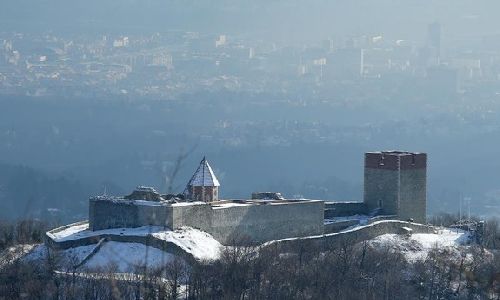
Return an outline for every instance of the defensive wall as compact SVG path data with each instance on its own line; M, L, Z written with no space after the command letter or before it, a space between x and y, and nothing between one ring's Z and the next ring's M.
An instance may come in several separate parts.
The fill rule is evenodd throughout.
M387 234L406 234L410 228L412 233L435 233L435 228L432 226L396 220L383 220L374 222L368 225L356 227L350 230L340 232L308 237L277 240L266 243L263 247L276 247L283 252L292 252L305 247L313 247L317 249L331 249L340 247L344 245L349 245L375 238L380 235Z
M299 249L317 249L324 250L337 248L347 244L350 245L374 238L380 235L387 234L407 234L411 230L412 233L435 233L435 228L431 226L427 225L396 220L383 220L381 221L374 221L370 224L356 227L352 229L336 233L323 234L319 235L268 241L261 246L265 248L275 247L282 252L293 252ZM82 238L58 241L54 238L54 234L67 228L67 227L85 223L87 222L80 222L50 230L46 235L46 245L53 249L67 249L82 246L97 244L103 240L110 241L140 243L159 249L172 254L177 255L189 262L193 262L195 258L174 243L159 239L151 235L141 236L124 236L117 234L98 234Z
M325 219L329 218L345 216L360 215L367 214L367 208L364 202L325 202Z
M130 228L150 225L163 226L174 229L186 226L201 230L210 234L221 243L225 245L242 244L260 244L272 240L294 237L300 237L323 234L324 224L324 202L317 200L293 201L274 201L240 202L225 201L213 202L209 204L200 202L171 204L151 201L93 198L89 204L89 217L90 229L94 231L113 228Z
M325 223L324 228L324 234L335 233L346 229L353 226L366 225L383 220L394 220L398 219L396 215L380 215L382 216L377 216L366 219L350 219L339 221L329 223Z
M78 247L92 245L96 244L96 248L101 243L108 241L122 242L127 243L139 243L156 248L171 254L179 256L188 262L193 262L195 259L192 254L185 251L180 247L174 243L157 238L152 235L123 235L110 233L106 233L74 239L62 240L59 241L54 238L54 234L64 230L69 227L88 223L88 220L71 224L65 226L59 227L47 232L45 236L45 243L50 249L57 250L63 250Z

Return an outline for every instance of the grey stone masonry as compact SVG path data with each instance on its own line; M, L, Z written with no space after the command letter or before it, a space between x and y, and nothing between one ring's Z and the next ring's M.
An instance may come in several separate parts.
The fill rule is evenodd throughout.
M210 234L221 243L226 245L246 243L257 244L272 240L293 237L299 237L322 234L324 226L324 202L319 200L311 200L289 201L284 200L262 201L221 201L209 203L199 202L174 203L119 199L93 198L89 200L89 227L92 231L114 228L128 228L139 227L148 225L163 226L173 229L187 226L199 229Z
M366 205L362 202L325 202L325 218L337 217L344 216L358 215L367 214Z
M369 213L379 210L381 214L392 214L397 215L399 219L404 220L412 219L416 222L422 223L426 223L426 184L427 154L423 153L415 153L399 151L386 151L384 152L369 152L365 154L364 187L364 202Z
M435 228L431 226L408 222L393 220L383 220L381 221L377 221L365 226L360 226L351 230L315 236L299 238L287 239L272 241L266 244L262 247L276 247L283 252L293 252L299 249L309 248L324 249L332 249L340 247L344 245L351 245L366 240L372 239L380 235L387 234L407 234L410 228L412 233L435 233Z

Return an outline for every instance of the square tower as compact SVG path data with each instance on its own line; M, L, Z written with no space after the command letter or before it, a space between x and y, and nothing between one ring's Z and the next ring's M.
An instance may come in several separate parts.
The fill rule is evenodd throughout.
M416 222L422 223L426 223L426 179L427 157L427 153L417 153L401 151L384 151L380 152L369 152L365 153L364 185L364 202L370 213L379 211L381 214L396 215L402 220L407 220L412 219Z

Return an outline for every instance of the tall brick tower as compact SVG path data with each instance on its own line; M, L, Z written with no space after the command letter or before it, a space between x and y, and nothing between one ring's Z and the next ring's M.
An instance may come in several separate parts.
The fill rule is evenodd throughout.
M426 223L426 179L427 157L427 153L416 153L400 151L385 151L381 152L371 152L365 153L364 186L364 202L371 213L379 209L382 214L397 215L399 219L404 220L412 219L416 222L422 223Z

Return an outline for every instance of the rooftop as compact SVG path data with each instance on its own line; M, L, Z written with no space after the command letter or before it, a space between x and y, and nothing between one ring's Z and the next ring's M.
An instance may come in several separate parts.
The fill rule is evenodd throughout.
M387 150L385 151L381 151L367 152L367 154L380 154L389 155L398 156L415 155L422 154L424 153L416 152L403 151L395 150Z
M220 184L211 167L205 157L204 157L200 163L200 164L190 181L188 182L188 186L213 186L217 187L221 185Z

